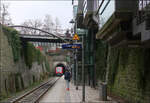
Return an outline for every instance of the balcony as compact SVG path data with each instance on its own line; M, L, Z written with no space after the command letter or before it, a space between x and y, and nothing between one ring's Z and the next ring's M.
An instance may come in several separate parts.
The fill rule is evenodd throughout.
M136 46L140 45L140 41L141 37L139 35L133 36L132 31L132 22L133 11L136 7L136 2L133 1L135 0L101 0L99 8L99 31L96 36L97 36L97 39L101 39L108 43L113 47L131 46Z

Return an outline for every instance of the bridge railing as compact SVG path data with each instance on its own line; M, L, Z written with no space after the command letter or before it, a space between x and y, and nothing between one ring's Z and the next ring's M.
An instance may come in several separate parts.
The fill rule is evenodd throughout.
M57 38L63 40L65 42L69 42L69 41L65 39L67 38L62 37L57 35L43 30L38 28L31 27L19 25L13 25L8 27L19 28L25 28L29 29L38 30L39 31L47 34L54 37L55 38Z

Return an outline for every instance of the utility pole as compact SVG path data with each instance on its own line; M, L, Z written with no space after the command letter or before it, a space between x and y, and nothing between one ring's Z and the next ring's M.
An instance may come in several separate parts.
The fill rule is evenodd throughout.
M77 48L75 51L75 56L76 68L76 90L78 90L78 67L77 54ZM77 44L77 39L76 42Z
M74 67L75 71L74 69L75 73L75 80L76 90L78 90L78 63L77 58L78 60L77 55L77 49L75 49L75 57L74 61L75 59L74 63L75 61L74 65L75 63ZM75 23L74 28L74 33L77 33L77 22L73 21L73 19L69 22L71 23ZM77 43L77 40L74 42ZM73 0L73 1L74 1L75 0Z
M83 85L82 90L82 102L85 102L85 74L84 61L84 34L82 37L82 87Z
M78 63L77 58L78 60L77 55L77 49L75 49L75 61L76 67L75 65L76 69L76 90L78 90ZM77 33L77 22L75 22L75 33ZM76 42L77 44L77 39Z

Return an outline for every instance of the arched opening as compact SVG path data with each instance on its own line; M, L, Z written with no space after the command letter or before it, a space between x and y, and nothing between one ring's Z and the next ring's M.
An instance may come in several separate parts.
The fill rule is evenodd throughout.
M64 66L66 65L62 63L58 63L55 67L55 72L56 76L62 76L64 74L66 66Z

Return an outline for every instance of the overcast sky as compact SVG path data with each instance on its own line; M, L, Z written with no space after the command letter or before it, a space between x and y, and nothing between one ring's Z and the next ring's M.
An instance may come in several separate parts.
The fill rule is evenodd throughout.
M33 1L27 0L22 1L16 0L1 0L4 2L8 4L9 4L9 12L11 16L12 20L14 24L19 24L25 21L25 20L32 19L43 19L46 14L48 14L52 16L52 17L54 21L57 16L60 21L60 25L61 24L63 28L69 28L70 25L69 22L73 17L72 8L72 0L41 0L35 0L37 1L31 0Z

